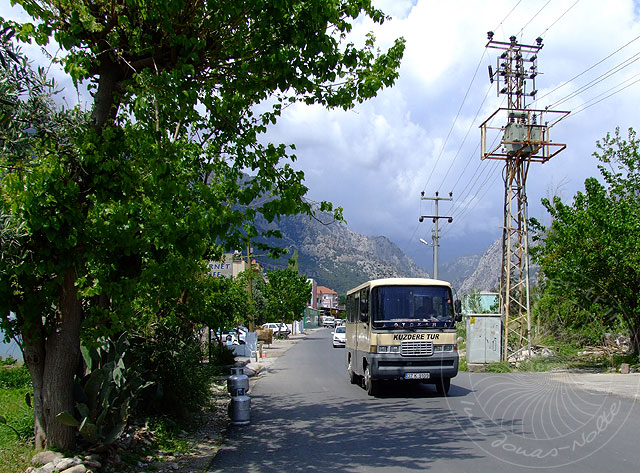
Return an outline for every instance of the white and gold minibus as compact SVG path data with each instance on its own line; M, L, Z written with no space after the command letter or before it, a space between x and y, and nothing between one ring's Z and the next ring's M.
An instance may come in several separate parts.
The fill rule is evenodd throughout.
M346 358L348 377L353 385L361 381L369 395L375 395L380 381L389 380L415 381L435 384L438 392L442 395L448 394L451 378L458 374L458 354L455 322L461 320L461 303L457 300L453 303L451 285L444 281L420 278L389 278L369 281L347 292L346 303Z

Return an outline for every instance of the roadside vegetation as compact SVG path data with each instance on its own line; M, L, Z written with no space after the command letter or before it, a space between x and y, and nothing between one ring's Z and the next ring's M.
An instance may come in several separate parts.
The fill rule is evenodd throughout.
M531 247L532 260L539 266L538 284L531 290L531 312L533 325L531 358L509 365L501 363L487 366L487 371L547 371L555 369L583 369L595 371L618 371L623 363L632 371L638 371L640 362L640 232L640 141L631 127L624 136L618 128L598 142L593 156L599 161L600 176L586 179L583 191L578 192L569 204L558 196L541 200L550 217L550 223L546 224L531 218L530 225L534 243ZM478 312L477 294L470 294L469 302ZM458 326L459 335L464 333L464 326Z
M35 452L33 446L33 411L29 405L32 389L30 376L24 365L17 364L14 359L0 359L0 473L10 473L23 472L29 466L31 458Z
M540 265L540 282L536 292L532 311L536 325L537 337L542 343L556 346L555 355L579 366L583 364L616 369L622 362L630 364L632 369L637 369L640 352L640 241L638 234L640 224L640 144L633 129L629 129L625 137L618 128L597 143L594 156L599 162L600 179L588 178L584 184L584 191L578 192L570 204L557 197L542 200L551 218L551 223L545 226L535 219L531 221L535 242L532 258Z
M311 299L310 287L292 260L290 267L264 275L250 262L256 250L278 259L286 250L262 242L282 236L277 230L258 230L283 216L328 212L342 222L342 210L327 202L309 202L303 172L293 168L295 144L266 143L264 132L280 118L283 108L299 103L348 110L396 81L405 44L401 37L382 52L370 34L360 46L349 40L353 21L365 15L378 24L387 20L383 12L358 0L339 2L203 2L143 1L121 4L94 2L60 6L59 2L16 0L32 20L22 23L0 19L0 246L0 326L7 337L21 341L26 367L6 369L5 376L31 380L7 390L1 433L25 449L98 450L109 460L122 438L133 435L130 428L167 433L156 437L164 442L195 413L211 408L211 382L233 358L220 342L215 350L204 349L202 340L242 324L251 329L262 322L291 322L302 314L301 302ZM47 74L49 64L33 65L19 44L47 45L55 39L56 58L72 83L88 85L87 106L68 108L56 83ZM212 277L207 264L221 260L224 253L245 252L249 269L237 280ZM23 402L28 391L31 408Z

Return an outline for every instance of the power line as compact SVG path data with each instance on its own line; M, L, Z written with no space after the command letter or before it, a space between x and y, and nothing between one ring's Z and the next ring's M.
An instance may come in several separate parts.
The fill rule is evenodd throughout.
M539 97L531 103L533 104L541 100L546 97L580 77L604 62L611 57L637 40L640 39L640 35L634 38L599 61L575 76L556 87L549 92Z
M547 107L552 108L565 102L594 86L614 75L640 59L640 51L634 55L610 69L581 87L575 91L560 99Z
M446 179L461 151L472 129L485 102L492 87L490 84L482 101L478 108L474 117L470 124L464 137L460 144L456 153L454 157L451 161L449 167L446 172L442 180L443 183ZM468 161L467 164L460 175L461 176L468 167ZM460 181L460 176L456 182L456 183ZM452 191L454 190L452 187Z
M457 121L461 111L467 98L480 66L484 57L486 53L486 49L485 49L479 61L468 87L463 99L459 107L453 122L446 137L445 141L442 146L439 154L433 167L432 167L426 183L423 189L423 193L425 191L430 181L436 167L442 155Z
M470 195L473 195L472 199L478 195L481 191L487 184L496 170L498 169L500 162L496 160L490 167L488 164L480 175L481 176L487 170L487 175L485 176L483 181L479 184L474 192L469 192L465 198ZM461 217L469 205L462 203L460 205L456 206L456 208L452 210L452 217L457 218ZM480 180L479 177L476 182Z
M640 76L640 73L634 76L593 98L584 104L569 116L574 116L595 105L603 101L637 83L640 82L640 78L639 78L622 88L593 103L588 103L600 97L610 91L618 87L628 81Z
M529 21L525 24L517 34L516 36L520 36L523 32L526 27L546 8L552 0L548 0L547 3L540 8L537 13L533 15Z
M540 34L540 37L544 38L544 36L548 31L550 29L559 21L574 7L578 4L580 0L577 0L564 12L548 27L544 30L542 34Z
M446 146L464 105L468 96L478 71L486 54L486 48L485 48L477 65L469 85L451 126L439 153L435 163L431 170L424 187L423 192L425 191L432 177ZM522 0L519 0L496 27L497 30L502 25L518 6ZM445 179L453 164L453 160L445 175ZM479 110L476 114L476 118L479 112ZM454 161L458 155L456 154Z
M500 177L500 174L495 172L499 166L499 161L495 161L491 167L487 166L490 171L483 182L480 184L470 203L459 205L457 209L452 212L452 218L458 222L461 220L479 204L490 189L494 188L495 180ZM452 225L442 232L442 236L444 236L452 230ZM493 176L494 180L490 182L490 181ZM481 190L483 194L480 194Z

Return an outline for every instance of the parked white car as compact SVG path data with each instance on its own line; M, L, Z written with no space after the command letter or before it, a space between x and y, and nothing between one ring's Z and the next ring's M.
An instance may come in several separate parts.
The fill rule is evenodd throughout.
M273 330L274 336L283 336L287 337L291 334L291 330L286 324L280 323L266 323L262 325L262 329L269 329Z
M323 327L335 327L336 323L335 318L331 316L324 316L323 315L322 320Z
M346 326L338 326L332 334L333 336L332 343L334 348L341 347L345 347L346 343Z

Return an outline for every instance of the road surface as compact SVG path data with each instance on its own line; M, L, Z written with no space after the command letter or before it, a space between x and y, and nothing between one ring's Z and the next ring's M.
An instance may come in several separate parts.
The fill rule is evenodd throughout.
M210 472L407 472L426 471L449 472L505 472L539 470L571 472L640 471L640 456L637 445L640 426L639 405L631 399L577 389L569 383L563 383L546 373L505 374L461 373L452 382L449 397L439 397L433 385L385 385L377 398L369 397L363 389L347 382L343 350L331 348L330 328L314 332L294 345L273 364L268 373L256 380L252 390L252 423L248 426L231 428L229 436L210 465Z

